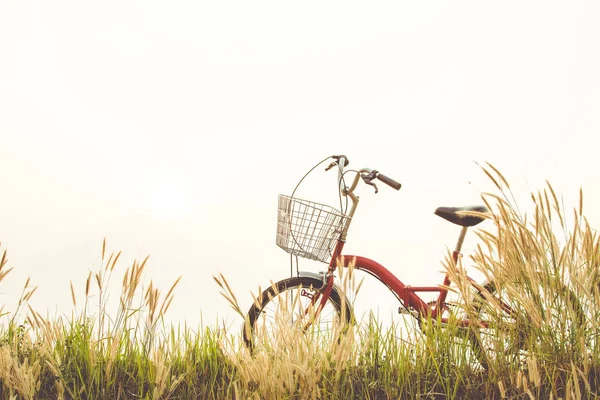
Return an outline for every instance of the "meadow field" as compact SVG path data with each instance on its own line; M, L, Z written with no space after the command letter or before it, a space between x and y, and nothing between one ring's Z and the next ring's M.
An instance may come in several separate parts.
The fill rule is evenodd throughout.
M22 296L15 309L2 308L0 315L0 398L5 399L408 399L466 398L581 399L600 397L600 240L597 231L587 223L583 209L583 191L578 205L567 211L550 185L531 195L530 212L520 212L511 197L509 185L497 170L485 169L498 191L481 195L491 212L491 228L477 231L478 243L475 253L465 255L455 269L449 254L445 264L453 279L452 290L458 299L447 312L451 316L489 320L487 329L475 323L466 328L429 319L409 326L403 321L386 328L372 316L353 324L337 327L331 332L306 334L292 325L281 330L276 343L263 343L251 354L241 340L243 320L249 304L239 304L224 275L213 277L223 296L239 314L240 325L226 326L167 325L163 318L175 296L178 280L164 294L152 286L143 288L141 283L147 259L122 268L119 255L102 248L102 268L90 274L85 282L71 283L73 310L71 315L50 320L28 304L36 289L24 281ZM109 309L106 302L108 281L116 279L123 282L117 310ZM467 283L465 269L478 269L490 284L478 293ZM360 286L351 270L339 271L349 299ZM10 249L1 250L0 283L10 272ZM492 295L500 295L515 311L509 317ZM85 291L85 304L77 301L75 291Z

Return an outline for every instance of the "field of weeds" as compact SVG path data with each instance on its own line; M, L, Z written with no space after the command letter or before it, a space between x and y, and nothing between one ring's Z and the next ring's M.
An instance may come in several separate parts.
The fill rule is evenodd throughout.
M119 254L102 251L103 266L84 281L86 304L77 304L72 283L74 310L71 317L48 320L27 304L36 290L26 282L17 309L1 311L0 344L0 399L287 399L506 398L578 399L599 397L600 355L597 338L600 331L600 243L597 231L589 226L583 212L583 192L574 210L565 211L551 186L532 195L531 213L520 213L511 200L508 182L492 168L488 172L499 193L482 195L490 211L491 228L478 231L478 248L454 269L448 256L446 263L454 282L451 288L459 299L448 313L490 321L486 328L473 324L468 329L425 319L406 336L407 327L400 324L385 329L373 318L326 333L305 333L291 326L278 337L279 343L264 343L252 355L240 340L246 305L239 305L223 276L215 277L224 297L240 315L239 325L231 329L216 326L199 328L166 326L162 320L176 292L177 280L166 294L150 286L142 290L140 283L146 261L132 263L123 275L118 309L114 314L107 311L105 287L119 265ZM465 269L475 268L484 274L489 284L476 294L466 280ZM341 272L346 292L357 289L352 270ZM0 260L0 282L11 270L6 250ZM516 312L508 318L493 296L502 297ZM100 306L87 305L92 295Z

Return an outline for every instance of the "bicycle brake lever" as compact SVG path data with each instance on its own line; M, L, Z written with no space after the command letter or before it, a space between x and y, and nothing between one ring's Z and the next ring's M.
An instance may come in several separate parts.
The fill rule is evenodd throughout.
M375 190L375 194L379 193L378 192L378 189L376 184L371 181L369 181L364 183L368 183L366 184L373 186Z
M329 171L332 168L338 165L338 163L336 162L332 162L329 166L325 168L325 171Z
M373 186L375 190L375 194L379 193L378 192L378 189L376 184L372 182L372 181L376 178L378 171L373 170L371 173L365 174L361 174L361 177L366 184Z

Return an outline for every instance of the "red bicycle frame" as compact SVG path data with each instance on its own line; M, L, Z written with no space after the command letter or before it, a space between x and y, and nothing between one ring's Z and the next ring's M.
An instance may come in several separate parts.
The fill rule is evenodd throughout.
M339 239L334 250L328 269L326 285L321 293L319 310L324 307L330 295L334 282L334 273L338 266L349 267L353 262L355 270L363 270L374 276L391 290L401 302L406 309L415 309L421 318L429 316L434 319L439 317L442 323L448 322L448 318L442 318L441 316L451 281L447 272L442 285L434 286L414 286L406 285L384 266L371 259L362 256L346 255L341 255L345 242ZM433 308L416 293L420 292L439 292L438 297ZM456 248L453 252L452 257L454 266L457 265L461 247L467 228L463 226ZM479 290L484 289L471 278L467 277L472 285ZM468 326L471 322L467 319L458 322L460 326ZM478 322L483 326L487 325L485 321Z

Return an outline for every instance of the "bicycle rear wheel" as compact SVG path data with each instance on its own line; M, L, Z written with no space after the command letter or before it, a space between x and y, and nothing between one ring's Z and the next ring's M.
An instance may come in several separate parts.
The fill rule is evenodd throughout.
M265 290L249 309L243 332L243 339L247 347L254 352L258 347L279 348L293 348L295 335L312 334L321 341L337 340L342 332L345 325L353 320L352 310L347 300L334 285L324 308L319 311L320 297L324 288L323 282L319 279L311 277L293 277L277 282Z
M485 291L475 295L474 304L479 321L486 321L488 326L475 327L471 332L471 345L474 353L483 368L487 369L492 365L523 365L534 352L537 358L549 356L570 358L581 354L579 348L581 336L585 330L585 314L578 298L571 288L554 277L540 278L538 286L513 283L507 284L503 287L492 281L484 287Z

